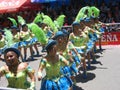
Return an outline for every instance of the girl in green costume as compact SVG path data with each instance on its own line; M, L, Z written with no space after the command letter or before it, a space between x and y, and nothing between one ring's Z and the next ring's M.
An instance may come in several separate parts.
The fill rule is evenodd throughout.
M64 58L70 62L69 66L63 66L65 67L61 66L61 72L66 75L70 77L74 82L75 80L74 76L77 75L78 71L78 67L77 69L78 64L80 64L80 55L78 53L74 56L72 55L72 51L77 52L72 43L70 42L69 41L69 36L67 31L66 30L63 30L59 31L55 34L54 39L56 39L58 43L57 46L57 51L64 57L66 57ZM78 56L79 59L76 61L75 56Z
M89 41L87 45L88 45L87 51L88 61L88 69L92 68L91 67L91 63L90 59L92 58L92 63L95 62L96 62L96 60L94 50L95 45L96 47L95 41L96 43L97 38L94 37L95 34L100 35L101 35L101 33L93 28L91 27L94 25L92 20L90 19L92 18L85 18L84 22L83 23L84 27L84 31L87 36L89 37ZM91 58L91 56L92 56L92 57Z
M11 27L11 32L13 36L13 47L18 48L19 48L20 36L19 31L18 33L18 28L16 27Z
M27 89L34 90L35 88L35 81L34 70L27 64L29 63L23 63L19 61L20 51L18 49L14 48L7 48L4 52L4 57L6 64L7 65L2 66L0 69L0 77L5 76L6 76L6 77L8 81L8 87L12 88L23 89ZM27 79L28 77L28 76L30 77L31 81L30 83Z
M83 63L83 69L84 73L83 71L83 77L86 78L87 77L86 68L85 54L86 54L87 43L89 39L88 38L82 31L82 29L80 29L80 24L78 22L74 22L73 25L73 31L70 35L69 40L71 41L78 52L79 53L82 55L82 59L81 60Z
M12 47L18 48L21 52L21 47L19 46L20 44L20 33L18 32L18 28L16 26L12 26L11 28L11 32L13 36L13 43ZM23 56L21 54L21 58L23 61Z
M41 27L45 33L47 38L50 39L54 34L50 27L46 24L45 23L41 23Z
M33 60L33 54L32 43L31 45L30 41L32 37L32 33L29 29L28 31L28 27L25 23L23 26L22 24L22 30L20 32L20 36L21 42L20 43L20 47L23 47L24 49L24 56L23 61L25 61L27 57L27 47L31 48L30 49L31 56L31 60Z
M100 28L102 28L102 25L105 25L101 22L100 22L98 18L94 18L94 26L93 27L99 32L100 32ZM101 31L101 35L97 36L99 41L99 49L102 50L101 40L102 36L103 33Z
M43 79L42 80L41 86L41 90L71 90L72 83L69 77L66 76L61 74L60 69L61 65L66 64L64 65L68 65L69 63L65 58L57 53L57 49L56 46L57 42L54 40L49 40L47 46L46 44L47 55L41 59L40 65L38 71L38 80L39 80ZM46 76L42 79L42 73L42 72L45 67L46 72Z

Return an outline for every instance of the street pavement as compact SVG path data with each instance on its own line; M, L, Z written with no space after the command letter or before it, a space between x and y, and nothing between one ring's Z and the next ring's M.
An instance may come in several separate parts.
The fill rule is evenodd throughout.
M119 87L120 81L120 59L119 61L120 55L120 46L103 46L103 51L99 51L98 49L98 52L96 54L97 62L96 64L92 64L91 69L87 71L87 75L88 75L87 79L83 79L81 74L77 75L76 78L76 85L73 86L73 90L120 90L120 85ZM33 69L35 69L36 81L36 89L39 90L40 88L40 86L41 82L37 80L37 73L41 56L39 57L35 57L35 61L30 61L28 62ZM6 87L7 85L7 81L5 77L2 77L0 80L0 87ZM5 64L4 62L0 61L0 67ZM43 53L39 53L43 55L45 54ZM44 74L45 76L45 71L43 72ZM41 50L40 46L39 49L40 50ZM80 71L81 73L83 72L81 71Z

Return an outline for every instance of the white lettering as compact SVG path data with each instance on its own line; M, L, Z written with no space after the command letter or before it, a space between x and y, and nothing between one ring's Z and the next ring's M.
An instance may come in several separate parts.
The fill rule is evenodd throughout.
M110 34L106 35L106 41L109 42L107 41L112 41L112 36L113 35Z
M20 3L20 1L18 1L20 0L16 1L16 5L19 5Z
M104 42L106 42L106 35L102 35L101 41Z
M114 33L113 37L113 41L118 41L117 37Z
M0 4L0 8L10 7L15 6L20 4L20 0L13 0L9 1L2 1Z
M102 35L102 39L101 37L103 43L104 42L110 42L113 41L111 42L118 41L118 39L116 35L116 34L111 35L113 34L108 34L106 35Z

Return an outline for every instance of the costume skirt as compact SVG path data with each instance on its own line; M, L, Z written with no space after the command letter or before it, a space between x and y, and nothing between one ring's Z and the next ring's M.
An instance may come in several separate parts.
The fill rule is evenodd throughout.
M90 41L87 43L87 48L86 52L87 52L91 51L94 46L94 42L92 40L88 40Z
M85 50L84 49L76 48L77 52L80 54L86 53L85 52Z
M29 39L29 41L23 41L19 42L19 46L22 47L26 47L32 45L32 43Z
M3 46L5 47L0 48L0 55L4 53L4 52L7 47L8 46Z
M60 70L62 74L67 76L70 77L74 75L74 73L73 73L71 68L69 67L71 66L64 66L60 68Z
M17 48L19 47L20 43L21 42L17 42L13 44L12 47Z
M74 61L76 64L80 64L81 61L79 56L77 55L73 52L74 53L73 57Z
M0 56L3 52L3 48L0 48Z
M34 37L30 40L30 44L34 44L39 40L35 37Z
M48 31L47 34L47 38L51 38L52 36L52 32Z
M106 32L105 31L105 30L102 26L100 29L101 34L102 33Z
M69 90L69 89L72 85L72 81L69 77L65 76L61 76L63 77L59 77L57 81L55 81L51 79L47 79L46 77L44 78L43 79L41 83L41 89L39 90Z
M96 33L92 34L89 34L89 37L91 41L95 42L99 39L98 38Z
M62 67L61 68L60 70L62 74L68 76L69 77L73 76L78 73L78 71L77 66L75 62L73 62L73 64L72 62L70 66L66 66Z

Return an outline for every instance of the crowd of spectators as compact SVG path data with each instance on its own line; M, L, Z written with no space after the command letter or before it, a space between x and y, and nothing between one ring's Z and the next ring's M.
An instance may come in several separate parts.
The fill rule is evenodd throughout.
M101 7L100 5L101 14L102 15L100 15L102 19L101 18L102 22L109 23L116 22L120 22L120 11L119 7L120 9L119 5L120 3L113 3L115 4L110 3L108 7L105 3L102 3Z
M95 6L99 8L101 12L100 15L100 20L103 22L107 23L120 22L120 2L110 2L108 5L108 3L106 4L103 0L99 5L97 1L94 2L94 0L90 0L90 2L86 2L86 0L71 0L71 2L67 5L64 4L64 3L60 6L59 7L58 3L54 4L54 8L53 6L50 5L52 4L46 3L42 4L41 9L40 11L36 10L30 10L18 12L10 13L0 14L0 28L9 27L8 24L9 26L9 20L7 20L7 17L12 17L16 19L17 19L17 15L21 15L26 21L28 23L32 22L34 18L38 12L43 12L45 14L49 15L53 20L57 18L59 16L57 15L64 14L66 16L65 21L65 25L71 25L80 9L84 6L88 6L87 5L91 6Z

